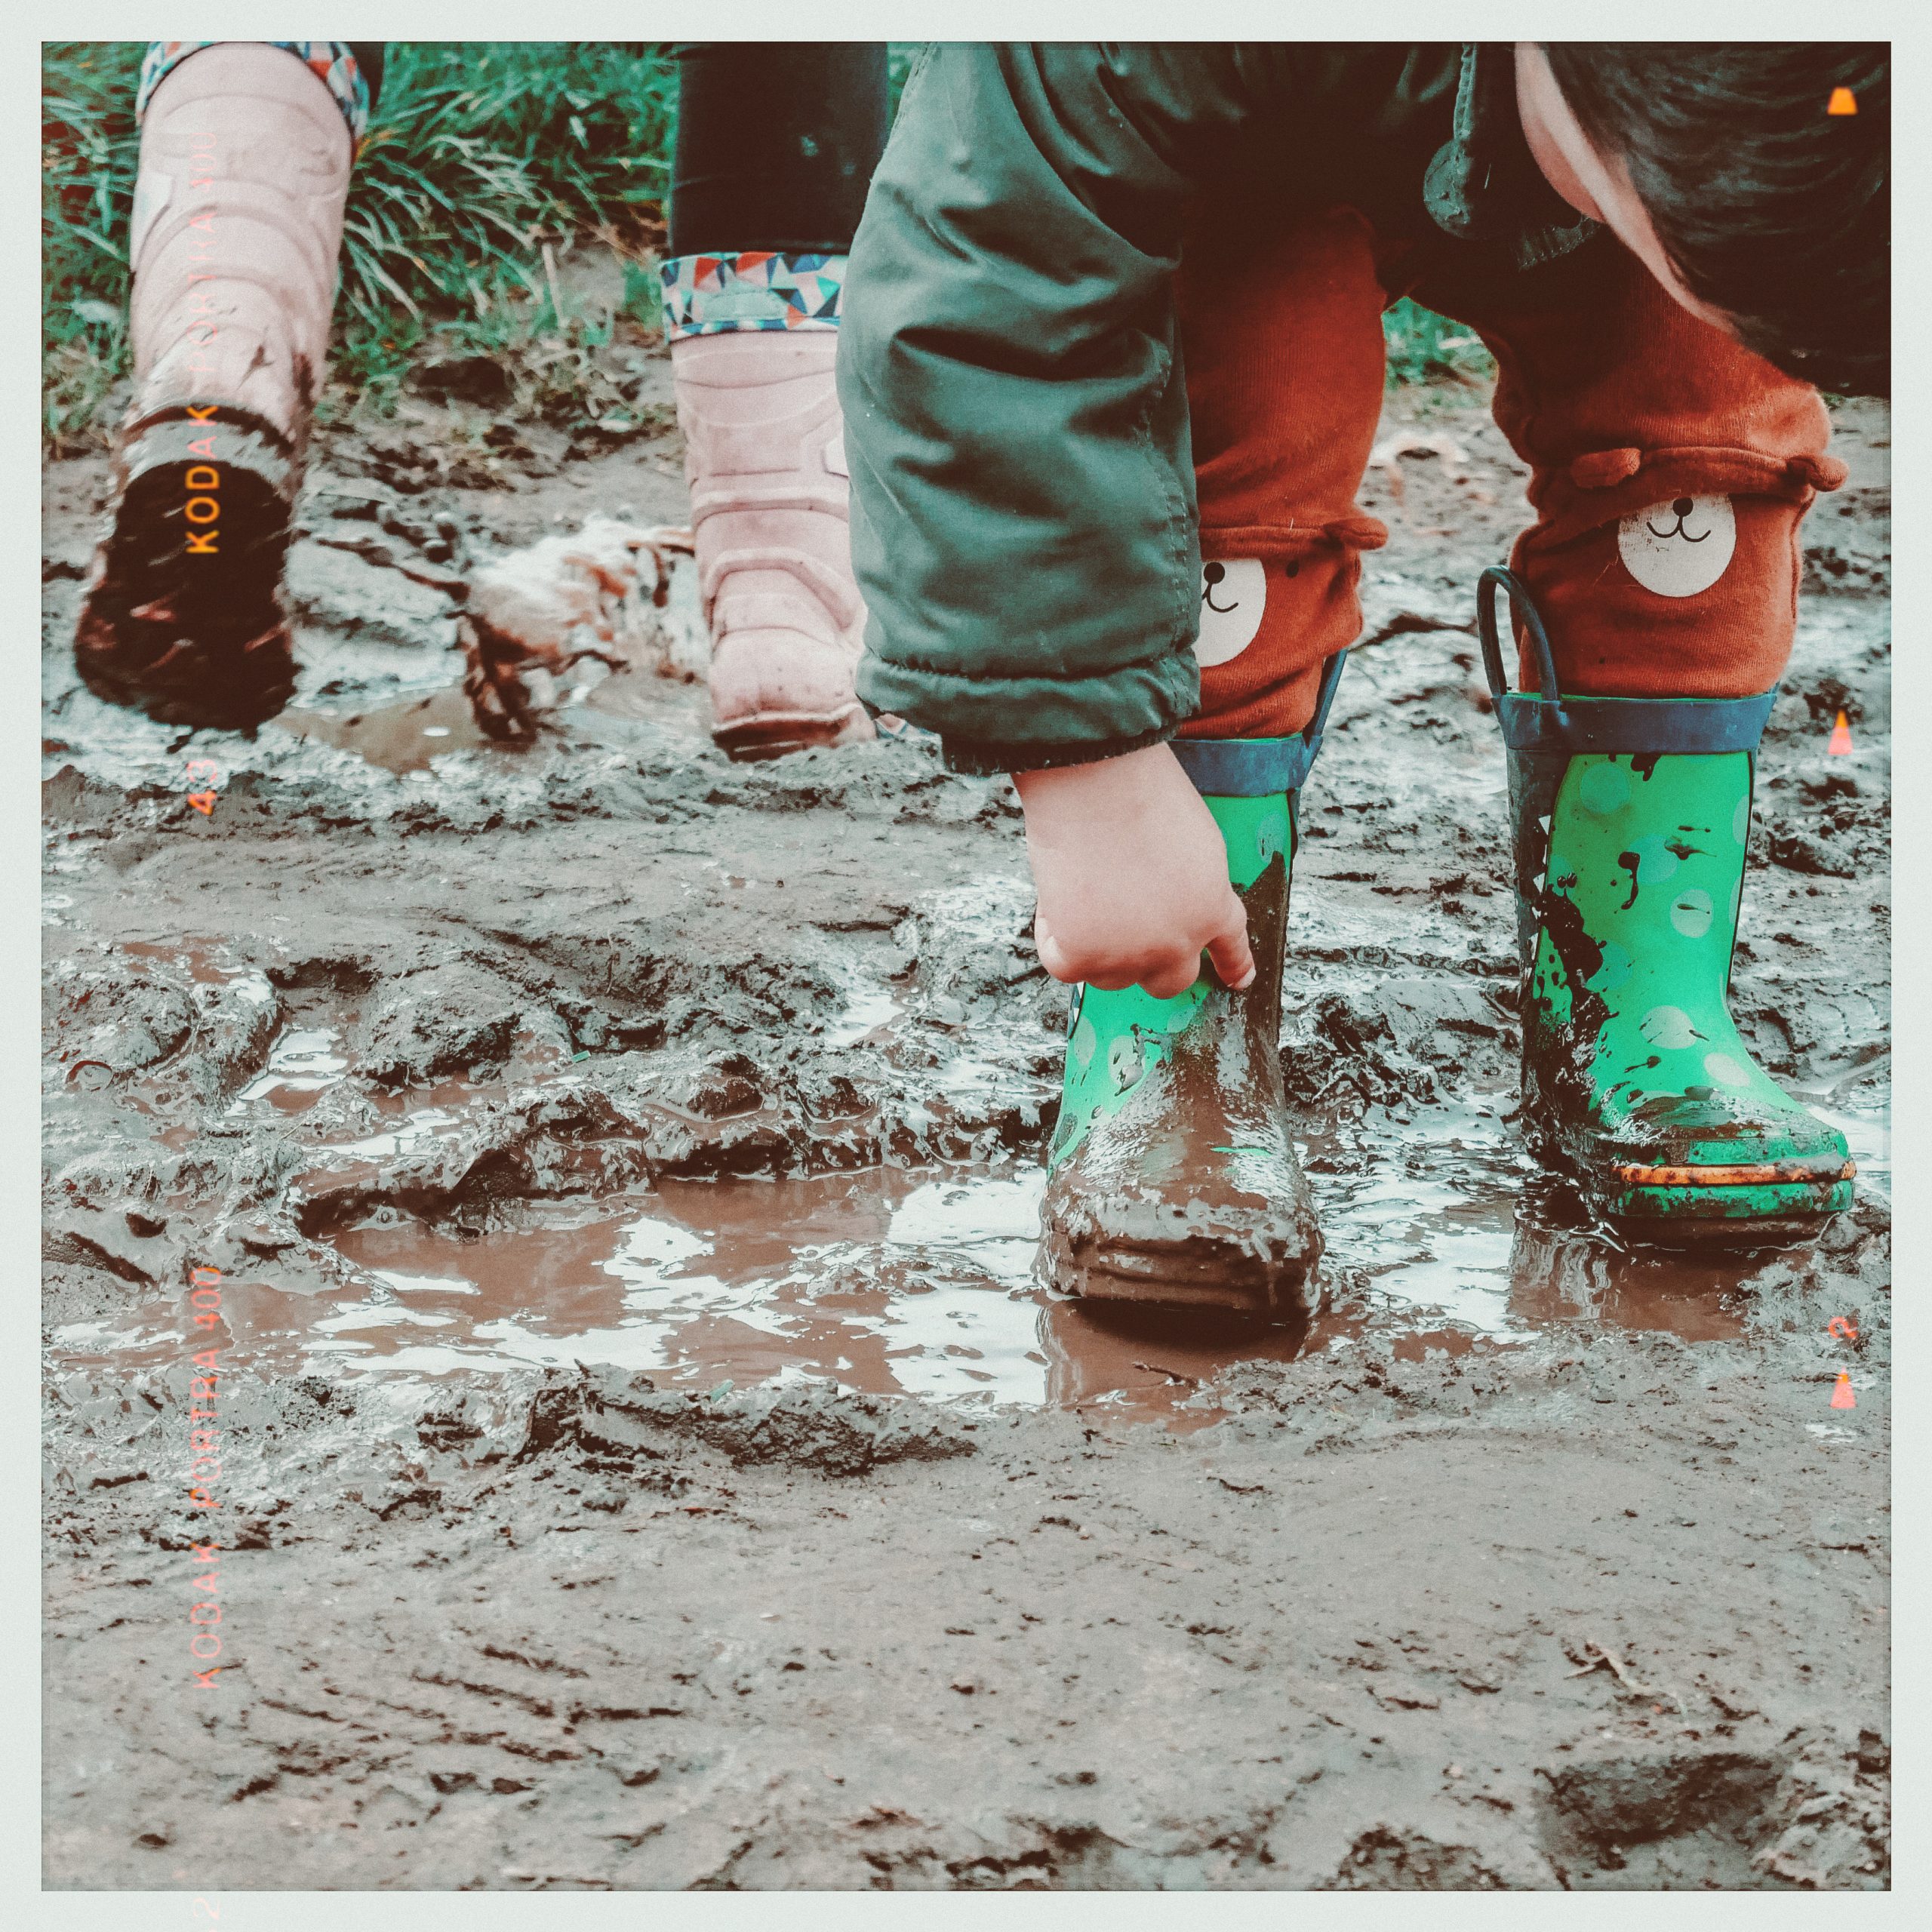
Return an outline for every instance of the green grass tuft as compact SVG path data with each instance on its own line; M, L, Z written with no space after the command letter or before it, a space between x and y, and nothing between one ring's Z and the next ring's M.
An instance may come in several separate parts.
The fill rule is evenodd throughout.
M429 326L454 353L515 354L546 336L571 334L572 318L556 314L543 248L588 232L638 256L661 240L675 115L675 77L667 48L606 42L392 44L376 114L359 155L345 220L342 292L337 307L343 374L355 388L392 395Z
M1494 361L1475 334L1465 326L1404 297L1383 313L1387 384L1389 388L1447 381L1475 388L1494 380Z
M97 42L50 45L45 51L43 109L43 432L51 448L61 451L84 440L127 361L128 229L137 153L132 103L143 46L135 44Z

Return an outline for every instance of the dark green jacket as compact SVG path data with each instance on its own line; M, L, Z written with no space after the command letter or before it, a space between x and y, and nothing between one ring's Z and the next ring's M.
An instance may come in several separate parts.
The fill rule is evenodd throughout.
M852 491L852 555L869 616L857 689L867 703L939 732L955 769L993 772L1088 761L1168 738L1198 705L1198 564L1194 479L1171 281L1190 229L1203 221L1251 220L1258 245L1297 213L1346 204L1362 209L1377 230L1491 274L1521 274L1589 235L1535 171L1518 123L1508 45L946 45L928 47L914 69L851 254L838 364Z

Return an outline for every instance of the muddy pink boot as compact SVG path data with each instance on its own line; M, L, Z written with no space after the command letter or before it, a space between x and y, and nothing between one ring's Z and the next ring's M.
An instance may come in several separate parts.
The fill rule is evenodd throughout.
M248 728L278 711L293 691L294 663L279 588L315 398L321 380L353 143L340 62L309 61L269 43L221 42L198 49L165 71L145 106L131 247L134 394L116 441L113 521L96 555L76 634L76 663L91 690L166 722Z
M834 372L839 257L752 256L683 258L665 265L678 417L685 438L700 595L710 635L713 737L734 757L753 758L872 736L872 726L853 691L865 616L850 565L846 471Z

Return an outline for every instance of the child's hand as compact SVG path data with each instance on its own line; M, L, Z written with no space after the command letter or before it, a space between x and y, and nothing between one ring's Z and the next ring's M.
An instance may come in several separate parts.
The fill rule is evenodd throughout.
M1172 752L1163 744L1094 763L1014 774L1025 813L1027 845L1038 895L1035 932L1041 961L1054 977L1114 991L1137 983L1155 997L1174 998L1195 982L1204 949L1222 982L1238 992L1256 976L1243 906L1228 881L1226 848L1218 826Z

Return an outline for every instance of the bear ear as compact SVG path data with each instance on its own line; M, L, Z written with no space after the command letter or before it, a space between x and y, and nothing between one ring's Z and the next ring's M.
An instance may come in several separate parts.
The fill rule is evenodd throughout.
M1637 448L1624 448L1588 454L1574 459L1569 466L1570 478L1578 488L1592 490L1611 488L1635 475L1642 465L1643 452Z
M1798 456L1788 460L1786 466L1788 474L1823 491L1835 491L1843 485L1848 474L1848 467L1842 460L1828 456Z
M1323 533L1331 543L1347 550L1372 551L1386 546L1389 539L1386 525L1377 518L1363 514L1328 520L1323 526Z

